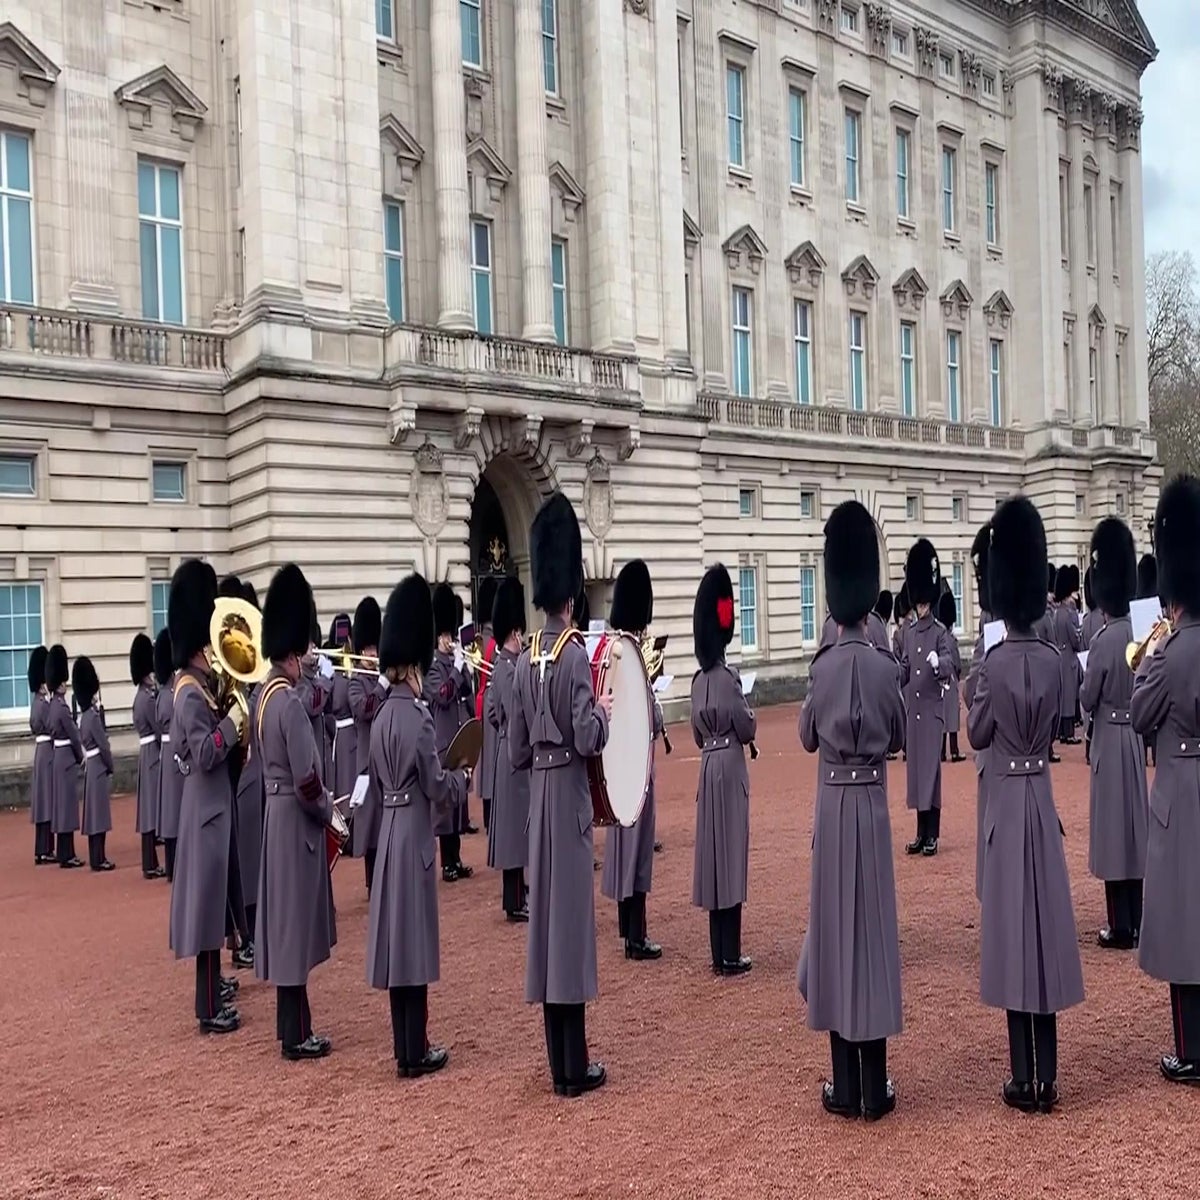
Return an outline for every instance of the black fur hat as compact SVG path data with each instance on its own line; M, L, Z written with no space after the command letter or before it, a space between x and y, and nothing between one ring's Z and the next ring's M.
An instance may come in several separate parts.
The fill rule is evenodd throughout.
M937 605L937 620L949 631L953 631L957 624L958 617L957 604L952 591L945 591L940 596Z
M30 694L36 694L45 683L46 677L46 663L48 652L46 646L40 645L31 652L27 670L27 678Z
M341 649L352 637L352 623L349 614L342 612L338 612L331 621L327 645L333 648Z
M153 650L154 671L157 682L161 686L165 686L170 680L174 671L171 642L168 630L165 628L160 631L155 640Z
M87 656L80 656L75 661L72 668L72 694L81 711L90 707L101 687L95 667Z
M996 511L991 520L992 539L987 558L991 612L994 618L1005 621L1010 627L1022 632L1030 630L1036 621L1046 614L1046 595L1043 581L1046 577L1047 552L1045 531L1041 516L1033 504L1022 494L1007 499Z
M321 638L319 620L314 600L310 608L310 617L309 646L321 646Z
M640 634L649 628L653 614L653 592L651 578L648 568L642 559L633 559L621 568L615 581L610 611L609 624L612 629Z
M1068 564L1062 564L1057 570L1053 594L1056 601L1062 603L1073 592L1071 568Z
M571 623L578 629L586 632L590 623L590 606L585 588L582 584L573 604Z
M451 587L443 582L435 585L432 591L432 605L435 633L439 637L443 634L455 635L458 630L456 597Z
M1200 480L1190 475L1181 475L1173 479L1161 492L1154 519L1154 540L1158 570L1158 593L1167 604L1179 605L1188 615L1200 615Z
M912 607L908 591L907 584L902 584L900 589L895 598L894 609L893 615L898 623L908 617L912 611Z
M726 567L719 563L707 569L701 581L695 599L693 615L694 653L702 670L708 670L720 662L733 636L735 607L732 583Z
M378 647L381 634L382 614L377 600L372 596L364 596L355 609L352 628L352 639L354 653L362 654L369 648Z
M493 614L496 596L498 591L498 583L495 577L487 576L479 585L477 597L477 611L473 615L476 622L481 628L485 625L494 625L494 618Z
M308 651L312 634L313 605L311 588L298 565L289 563L279 569L271 580L264 603L262 619L262 651L266 659L273 662L281 661L293 654L302 658Z
M60 644L55 644L49 648L46 661L45 676L45 683L51 694L67 683L70 674L67 654L64 647Z
M578 596L583 584L582 541L578 519L573 507L562 492L555 492L541 506L533 520L530 532L530 544L533 587L533 602L536 608L547 614L559 611Z
M1092 597L1089 607L1099 607L1108 617L1117 618L1126 616L1137 589L1137 558L1132 533L1123 521L1115 517L1108 517L1098 523L1092 535L1090 553L1090 564L1085 581L1090 577Z
M434 607L429 585L421 575L413 573L400 582L388 598L378 645L381 671L391 668L418 667L423 673L428 671L432 661L436 639L434 628Z
M129 653L129 665L131 681L136 685L141 684L144 679L153 673L154 667L154 647L149 637L144 633L138 633L132 641Z
M1093 568L1089 565L1085 570L1083 576L1083 596L1085 605L1089 612L1095 610L1096 606L1093 589Z
M976 584L978 601L981 612L990 616L992 612L988 572L988 561L991 539L991 523L989 522L979 529L972 544L971 556Z
M217 582L215 572L210 564L197 559L183 561L176 570L171 582L168 601L168 628L176 667L184 667L209 644L209 629L217 593Z
M218 597L244 599L244 586L238 576L231 573L220 580L217 593Z
M1157 560L1154 554L1144 554L1137 564L1137 588L1136 599L1142 599L1155 598L1159 596L1158 583Z
M933 605L937 600L941 586L941 575L938 557L934 546L926 538L921 538L911 547L907 557L905 569L905 578L910 599L914 608L919 604Z
M1052 563L1048 563L1047 571L1048 577L1046 591L1047 595L1052 595L1055 593L1058 568Z
M256 609L261 609L255 587L250 581L243 581L241 587L241 595L244 600Z
M879 551L874 521L862 504L855 500L846 500L834 509L824 526L824 574L826 599L831 617L842 627L857 625L865 619L879 599L880 585Z
M885 588L880 591L874 610L885 625L890 621L893 611L894 603L894 599L890 590Z
M500 582L496 591L491 618L493 637L499 647L515 632L524 632L526 627L525 602L523 586L518 578L506 577Z

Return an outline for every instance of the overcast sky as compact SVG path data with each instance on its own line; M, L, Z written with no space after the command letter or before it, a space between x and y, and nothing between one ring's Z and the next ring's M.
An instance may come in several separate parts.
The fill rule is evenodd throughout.
M1148 69L1142 79L1144 116L1142 140L1146 253L1162 250L1190 250L1200 265L1200 111L1200 0L1140 0L1139 7L1159 49L1158 58Z

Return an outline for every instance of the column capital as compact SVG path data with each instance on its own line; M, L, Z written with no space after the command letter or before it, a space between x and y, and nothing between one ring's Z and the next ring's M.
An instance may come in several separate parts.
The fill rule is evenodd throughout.
M1144 119L1144 115L1140 105L1122 105L1117 107L1116 122L1118 148L1123 151L1140 152L1140 130Z

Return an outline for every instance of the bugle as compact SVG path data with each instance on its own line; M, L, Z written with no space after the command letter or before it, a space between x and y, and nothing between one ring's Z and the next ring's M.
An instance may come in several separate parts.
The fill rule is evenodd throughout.
M1155 622L1147 636L1139 642L1129 642L1126 648L1126 661L1131 671L1136 671L1147 656L1155 651L1159 642L1164 640L1171 635L1172 629L1170 621L1164 616Z

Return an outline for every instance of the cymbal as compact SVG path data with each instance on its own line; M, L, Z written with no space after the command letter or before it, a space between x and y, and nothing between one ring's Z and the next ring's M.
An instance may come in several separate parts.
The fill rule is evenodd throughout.
M479 719L471 718L461 726L442 755L443 766L451 770L465 767L474 769L480 757L482 748L482 724Z

